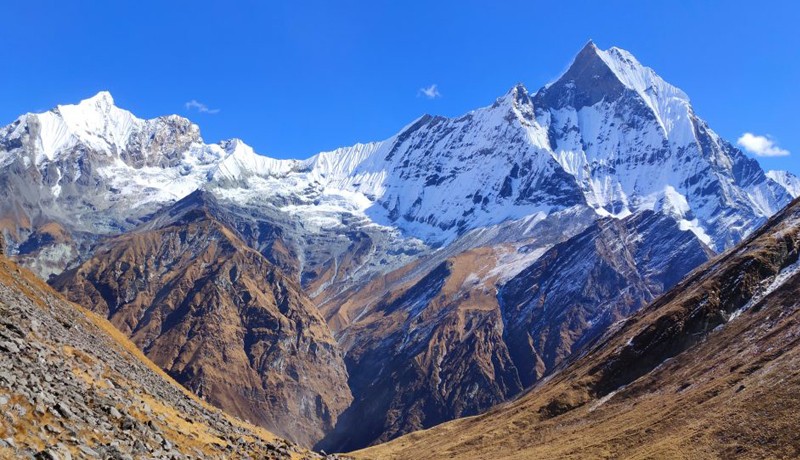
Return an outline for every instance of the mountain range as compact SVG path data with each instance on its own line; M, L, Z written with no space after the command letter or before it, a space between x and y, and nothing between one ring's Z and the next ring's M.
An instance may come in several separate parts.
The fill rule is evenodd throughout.
M320 153L305 160L279 160L260 155L238 138L207 145L196 124L174 115L144 121L116 105L108 92L43 113L25 114L0 131L0 226L7 253L71 299L105 317L173 378L213 405L302 444L332 451L354 450L460 417L479 414L516 397L518 401L595 350L639 311L711 259L745 239L800 193L800 179L785 171L763 171L757 162L720 137L693 110L688 96L620 48L601 49L589 41L561 76L533 93L519 83L491 104L455 118L423 115L391 138ZM581 405L599 392L589 389L578 398ZM561 411L562 402L556 399L549 411Z

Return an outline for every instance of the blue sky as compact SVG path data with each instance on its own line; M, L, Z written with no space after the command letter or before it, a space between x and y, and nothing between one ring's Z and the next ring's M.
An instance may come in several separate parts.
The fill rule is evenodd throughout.
M0 38L3 50L0 77L0 123L7 124L23 112L47 110L59 103L72 103L107 88L118 104L143 118L178 112L199 124L207 143L237 136L269 156L301 158L339 146L389 137L422 113L454 116L490 103L519 81L534 91L558 75L590 37L602 48L621 46L690 95L696 112L724 137L734 143L745 131L773 139L772 153L792 152L787 156L758 158L766 168L784 168L800 174L800 90L800 9L795 2L629 1L596 2L432 1L151 2L141 1L65 2L61 1L5 2Z

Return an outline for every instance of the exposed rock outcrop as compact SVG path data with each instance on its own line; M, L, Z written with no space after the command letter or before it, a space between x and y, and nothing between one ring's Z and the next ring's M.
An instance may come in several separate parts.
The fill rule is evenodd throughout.
M65 300L42 282L4 257L0 257L0 458L92 459L109 458L194 459L252 458L281 459L322 457L280 439L265 430L226 415L198 399L163 373L107 321Z
M236 233L215 218L213 198L197 192L156 216L146 226L106 242L87 263L59 277L53 284L74 301L90 305L94 311L106 317L144 351L148 357L196 394L231 413L306 445L312 444L334 425L339 414L350 402L346 370L336 343L315 307L303 294L297 283L285 276L259 253L246 246Z

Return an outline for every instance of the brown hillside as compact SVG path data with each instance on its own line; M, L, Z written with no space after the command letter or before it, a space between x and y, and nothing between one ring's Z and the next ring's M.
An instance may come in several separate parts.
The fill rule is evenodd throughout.
M154 228L147 228L112 239L84 264L58 278L54 284L72 300L92 306L93 310L106 317L144 351L146 355L178 381L208 401L229 412L303 444L310 445L335 423L337 417L350 401L346 371L340 353L324 321L296 283L286 277L259 253L247 247L234 232L215 219L201 202L181 209L180 214Z
M0 256L0 429L0 458L215 458L315 458L320 457L277 438L267 431L228 416L198 399L166 375L106 320L66 301L31 273Z
M681 283L628 320L615 326L593 349L517 399L480 416L458 420L356 453L359 458L419 459L454 458L798 458L800 450L800 350L800 285L796 263L800 246L800 204L796 201L748 240L692 273Z

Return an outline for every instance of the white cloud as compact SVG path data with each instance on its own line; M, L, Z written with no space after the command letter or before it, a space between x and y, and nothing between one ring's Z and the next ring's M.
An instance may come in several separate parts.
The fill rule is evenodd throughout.
M194 99L184 104L187 110L195 110L200 113L213 114L219 113L221 111L218 109L211 109L206 105Z
M778 146L775 141L766 136L755 135L746 131L737 141L738 145L742 147L748 152L754 155L767 157L786 156L791 153L787 150L783 149Z
M426 88L419 88L418 95L424 96L429 99L433 99L441 97L437 84L432 84Z

